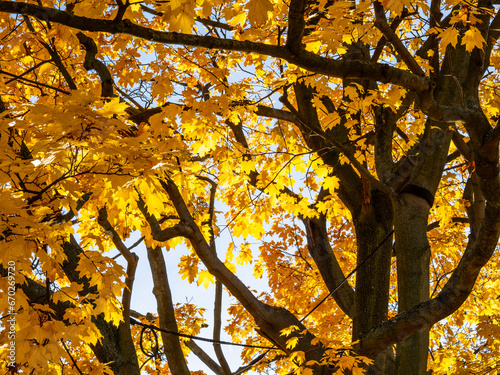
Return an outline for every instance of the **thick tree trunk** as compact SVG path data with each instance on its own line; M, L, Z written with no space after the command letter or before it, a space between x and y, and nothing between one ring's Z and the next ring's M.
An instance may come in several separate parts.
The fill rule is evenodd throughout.
M136 354L135 347L130 334L130 326L126 326L122 321L117 329L112 323L104 321L104 319L97 318L94 322L103 336L100 344L91 346L99 362L108 364L114 375L140 375L140 371Z
M356 278L355 306L353 320L353 341L356 341L361 333L366 332L379 325L388 318L389 289L392 246L392 208L390 198L378 190L372 191L370 204L363 206L362 211L355 220L357 243L357 260L358 268ZM384 351L373 356L374 364L367 369L367 375L386 374L386 352Z
M427 129L415 153L416 164L407 188L412 185L412 189L403 189L394 203L395 240L397 264L398 298L398 312L405 311L429 299L429 270L431 255L431 251L427 236L428 217L446 160L451 139L451 132L446 132L436 127L437 123L431 121L427 125ZM430 325L397 344L396 353L396 375L422 375L426 373Z
M396 227L395 231L398 277L398 311L404 311L420 303L429 300L429 266L431 253L429 243L426 236L429 207L426 201L419 197L404 193L395 208L395 217ZM427 363L427 358L429 334L429 327L414 334L397 345L396 362L396 374L405 375L420 375L425 374Z

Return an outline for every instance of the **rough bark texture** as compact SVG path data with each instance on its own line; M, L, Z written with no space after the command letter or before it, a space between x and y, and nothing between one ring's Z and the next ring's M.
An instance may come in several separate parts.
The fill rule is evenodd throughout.
M367 332L387 320L388 313L390 270L392 250L392 205L390 199L382 192L375 190L371 192L370 204L363 207L361 213L354 221L356 230L357 246L357 263L359 267L356 274L355 312L353 318L353 341L357 340L363 332ZM386 351L382 351L374 356L374 365L369 367L367 374L384 374L386 369Z
M162 253L162 249L159 247L154 249L148 247L148 258L153 278L154 287L153 292L156 298L158 309L160 328L174 332L178 332L175 316L170 287L169 285L165 261ZM170 370L175 374L184 375L189 375L190 373L185 360L180 343L179 337L162 332L161 335L164 345L164 349L169 365Z

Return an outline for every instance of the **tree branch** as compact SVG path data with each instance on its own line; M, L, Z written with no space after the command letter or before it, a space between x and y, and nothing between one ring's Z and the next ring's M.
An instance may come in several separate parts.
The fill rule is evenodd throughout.
M145 202L140 196L137 203L140 211L141 211L149 225L150 225L152 237L157 241L163 242L178 237L187 237L192 234L192 233L188 225L185 224L182 220L178 223L171 227L162 230L158 221L155 216L151 215L148 211Z
M294 52L303 49L302 43L302 39L306 23L305 20L305 14L307 2L306 0L291 0L289 5L288 24L288 30L287 37L286 46L290 51Z
M333 60L304 50L291 52L288 48L261 43L224 39L208 36L202 36L160 31L137 25L127 19L117 22L110 20L96 19L74 15L64 11L32 4L7 1L0 1L0 12L15 14L23 14L45 19L63 25L82 30L106 32L112 34L126 34L155 42L167 44L173 44L224 50L255 53L283 59L307 70L333 77L342 78L357 78L368 79L386 83L392 83L419 92L429 90L429 81L424 77L384 64L356 61Z
M487 137L489 142L496 142L500 141L500 120L498 120L494 128L489 132Z
M427 115L433 120L438 122L447 123L461 122L464 123L471 120L472 117L476 114L476 110L467 108L464 106L458 105L454 106L444 105L440 105L434 98L432 90L426 93L420 93L417 98L417 104L420 110Z
M345 276L334 254L329 241L326 229L326 217L320 214L318 218L304 218L302 220L306 229L307 240L309 252L313 259L329 291L332 292L338 288L338 289L333 295L336 302L345 314L352 318L354 311L354 289L345 281L339 289L338 286L344 281Z
M474 158L473 157L473 153L468 144L463 140L463 136L456 130L454 130L452 136L452 140L455 145L460 153L465 159L469 163L473 162Z
M489 26L488 33L488 38L486 39L487 45L485 52L486 56L488 56L488 61L494 46L496 42L500 36L500 11L497 11ZM485 69L488 65L490 64L485 64Z
M394 47L399 56L413 73L419 76L425 76L425 73L420 66L401 41L397 36L393 29L388 24L384 12L385 12L382 5L378 0L373 3L376 17L375 25L382 33L385 37Z
M120 237L107 218L107 212L105 207L100 209L97 220L99 224L110 238L115 246L127 261L127 274L125 282L126 287L123 292L122 302L123 310L124 324L130 328L130 313L131 297L135 275L139 257L128 249L123 242Z
M169 196L180 218L190 230L185 232L185 236L189 238L199 257L207 267L208 271L223 283L230 291L245 307L248 310L262 316L265 315L264 308L264 304L257 299L244 285L217 257L212 250L209 244L205 239L198 226L195 222L178 189L170 179L159 181Z
M231 375L231 371L224 355L222 351L220 343L217 342L220 341L221 325L222 303L222 291L223 291L221 282L217 280L215 285L216 293L214 305L214 323L213 336L214 342L213 344L216 355L221 367L223 375Z
M80 42L85 48L86 52L84 64L84 67L87 71L92 70L96 70L100 78L102 88L101 97L110 97L114 96L113 90L114 82L110 72L104 63L100 61L96 58L96 54L98 53L97 46L92 38L87 36L80 31L77 35Z
M203 363L216 375L225 375L221 367L209 356L202 348L198 346L194 340L186 340L185 344Z
M386 36L382 36L376 46L372 56L371 57L370 61L373 62L377 62L387 42ZM404 12L405 13L400 16L396 17L393 21L390 26L390 27L394 33L403 20L408 14L408 12L405 12L406 8L403 12Z
M451 219L452 223L469 223L469 218L465 217L454 217ZM440 225L441 220L437 220L428 225L427 228L428 231L438 228Z
M298 119L303 127L309 129L313 132L317 134L341 152L347 157L349 161L352 165L361 175L369 180L373 188L376 188L386 193L389 197L394 197L394 191L387 185L380 181L369 172L351 153L347 151L345 147L327 134L321 129L312 128L309 124Z
M136 354L130 331L130 324L126 325L122 321L117 328L111 323L105 322L103 314L92 318L93 323L97 326L102 335L101 340L95 345L91 345L91 348L100 362L108 364L113 372L121 372L133 374L139 374L139 369ZM83 289L78 293L82 297L98 293L96 286L90 284L89 278L77 270L79 262L79 258L84 252L72 234L69 241L63 242L62 248L67 259L61 264L65 274L71 282L81 285ZM37 303L41 303L40 300L45 297L47 292L45 287L34 281L27 278L25 283L21 285L21 287L29 299ZM55 304L49 298L49 305L56 313L59 319L63 319L65 310L75 307L68 302L62 302L60 301ZM86 303L90 303L87 298Z
M161 247L151 248L147 246L147 253L153 279L154 288L153 293L156 297L158 312L160 328L174 332L178 332L178 330L168 278L166 266ZM162 340L164 344L164 350L167 357L169 367L173 374L186 375L190 375L180 343L179 337L161 331Z
M72 90L76 90L77 88L75 83L73 79L64 65L56 49L51 47L50 45L46 43L41 39L40 42L48 52L51 56L52 60L63 76L68 86ZM28 28L32 33L36 33L36 32L29 19L30 18L24 15L24 19Z
M68 95L71 93L67 91L60 89L60 88L48 85L41 82L35 81L27 78L21 77L23 76L13 74L4 70L0 70L0 74L4 74L8 76L12 77L16 80L21 80L39 89L40 89L38 86L44 87L58 92L64 94Z
M326 231L326 222L319 219L315 219L301 218L305 225L307 234L309 251L315 262L329 290L333 291L340 283L344 279L344 275L330 246ZM333 295L338 305L348 316L352 316L352 309L354 302L354 290L346 283ZM234 124L230 124L237 142L247 149L248 145L244 134L240 126ZM266 107L266 111L271 115L277 112L282 116L293 122L297 121L297 116L291 112L280 110L276 110ZM292 192L285 188L281 191L295 197ZM258 174L254 172L254 176L250 176L251 181L256 181Z
M469 237L469 241L475 241L478 236L479 231L485 214L485 200L479 185L478 177L475 171L470 174L465 187L463 194L463 199L467 200L471 204L467 208L467 215L469 219L469 228L470 232Z
M129 250L123 242L118 234L109 221L107 217L107 212L106 208L100 208L97 220L99 224L110 238L115 246L125 258L129 262L133 262L136 260L134 254L131 252Z
M268 117L283 121L292 122L292 124L295 120L295 118L294 114L289 111L285 111L287 110L273 108L262 105L258 105L256 110L255 113L260 116Z
M255 365L265 358L265 357L269 351L268 349L267 351L259 355L252 360L248 365L244 366L241 367L236 370L233 375L240 375L245 373L246 372L251 370L254 365Z

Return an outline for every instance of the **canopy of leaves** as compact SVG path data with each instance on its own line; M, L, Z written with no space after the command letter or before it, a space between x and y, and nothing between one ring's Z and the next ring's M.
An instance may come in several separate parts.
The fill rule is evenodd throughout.
M488 0L386 0L381 1L279 0L219 1L40 0L0 1L0 257L1 269L0 288L6 296L11 282L9 265L15 264L16 358L9 360L8 297L0 300L2 319L0 362L7 369L39 374L77 374L202 373L188 368L185 358L192 351L217 375L241 374L249 371L312 375L336 373L408 374L491 373L500 362L500 279L495 250L500 233L499 122L500 7ZM178 270L184 282L208 289L215 283L214 341L219 340L222 328L234 342L250 345L242 351L240 369L231 369L218 343L213 359L190 339L162 333L155 355L148 357L146 347L155 346L154 336L142 336L140 326L131 325L131 316L171 332L198 336L208 314L200 305L173 303L162 252L178 252ZM131 310L130 304L138 258L149 260L158 310L145 317ZM241 265L252 265L254 279L266 278L269 291L258 296L240 280ZM126 260L126 269L115 262L117 251ZM230 294L232 305L221 306L222 296ZM220 321L225 306L232 319ZM133 247L128 240L141 237Z

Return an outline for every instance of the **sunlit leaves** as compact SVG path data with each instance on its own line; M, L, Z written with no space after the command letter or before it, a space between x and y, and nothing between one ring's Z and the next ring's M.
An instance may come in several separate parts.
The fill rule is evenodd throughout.
M246 6L248 10L248 18L251 24L255 26L265 23L268 19L268 12L272 12L274 8L272 3L268 0L249 0Z
M387 1L382 1L383 6L384 5L385 9L389 9L397 15L401 15L402 12L405 7L408 8L411 6L411 1L407 0L385 0Z
M333 177L326 177L323 181L323 187L328 190L333 192L333 191L339 187L339 180L337 177L331 176Z
M299 366L305 362L305 353L302 351L293 351L290 357L292 361L293 361ZM292 338L291 340L293 340Z
M246 11L242 11L240 12L227 23L232 26L238 26L242 27L245 25L247 18L247 13Z
M467 51L470 52L475 48L482 49L485 42L485 41L481 33L478 29L474 27L470 27L465 33L462 39L462 44L464 44Z
M182 280L204 290L216 281L188 240L180 236L164 242L155 241L153 234L186 225L161 182L171 179L178 188L192 220L229 272L239 276L250 269L255 278L266 278L270 288L257 297L274 306L284 307L301 319L329 292L310 253L311 239L306 236L306 219L324 218L327 223L328 241L345 275L356 266L358 211L369 215L369 194L379 194L372 181L360 187L344 183L345 173L359 178L361 168L352 165L356 159L367 174L387 182L377 165L381 143L391 172L407 159L417 165L422 154L417 148L429 130L418 93L393 84L366 80L351 71L336 78L260 53L249 53L156 43L136 37L88 32L98 47L96 58L108 68L114 80L114 98L99 98L102 83L96 71L84 68L86 52L75 38L77 30L44 21L43 17L5 17L0 20L3 70L0 91L8 110L0 123L0 235L5 235L0 262L16 261L25 278L50 289L49 302L70 304L59 321L48 319L56 313L43 305L29 305L27 297L19 292L18 302L24 313L21 323L35 328L23 331L19 359L50 373L58 356L70 362L60 343L62 330L86 374L104 372L84 343L97 343L101 335L91 321L99 315L116 327L122 317L125 270L115 262L117 237L125 242L137 234L147 246L163 246L173 253ZM165 31L260 43L273 48L286 44L290 18L287 1L261 0L234 2L200 0L148 1L128 6L123 18L154 32ZM466 56L477 48L487 52L481 19L489 10L456 1L444 1L441 10L448 14L432 29L428 26L429 6L425 1L382 0L389 22L402 21L393 32L430 79L452 91L461 84L466 74L444 64L446 52ZM401 55L374 25L373 2L320 1L309 3L304 16L307 23L302 43L307 51L343 65L351 61L376 61L409 73ZM466 372L472 368L449 359L451 355L473 362L477 351L481 360L498 358L498 307L495 294L498 287L495 258L478 280L479 289L446 323L435 324L430 336L435 355L434 372ZM468 242L470 205L463 191L474 170L474 163L459 156L446 165L429 217L431 292L435 297L456 267ZM334 348L319 365L329 363L357 375L368 360L354 356L342 344L351 342L351 322L330 298L309 315L305 324L316 337L311 344ZM309 374L319 361L307 361L308 352L295 351L303 333L289 327L282 331L290 357L276 358L277 373ZM478 92L482 110L494 127L500 106L497 48L492 45L490 66ZM231 317L225 328L235 342L269 344L255 333L256 324L242 305L234 303L229 310ZM88 0L75 2L71 12L76 15L111 20L118 14L118 3ZM175 306L180 331L197 335L204 323L200 306ZM71 281L65 268L70 260L67 249L72 240L81 248L74 271L86 280ZM389 317L397 314L397 279L392 273ZM363 196L363 208L347 206L338 195ZM113 230L104 231L96 220L103 206ZM242 355L248 363L259 351L247 349ZM294 89L297 84L311 89L306 98ZM34 344L34 335L49 342L43 346ZM157 371L168 371L158 360ZM70 76L78 90L70 90ZM461 136L467 130L456 124ZM134 341L141 334L133 328ZM379 81L391 81L390 74ZM155 370L147 363L145 371Z
M242 244L240 247L240 251L236 259L236 263L239 265L243 265L249 263L251 263L253 259L251 248L246 244Z
M459 32L456 28L452 27L450 27L440 32L439 36L442 38L442 43L444 48L445 47L450 44L454 47L455 47L458 41Z
M209 273L209 272L205 270L201 270L199 273L197 281L198 286L199 285L203 285L204 288L207 288L212 285L215 281L215 280L214 276Z
M181 261L179 264L180 271L181 277L182 279L186 279L190 283L194 282L195 278L198 274L198 265L199 261L198 258L197 258L190 256L183 256L182 258L181 256Z
M98 110L98 113L105 117L111 117L114 115L123 115L127 112L124 111L129 107L127 103L120 102L119 98L114 98L105 103L102 108Z
M299 330L299 327L292 325L292 326L285 328L280 331L280 334L286 337L288 337L291 333L296 331Z
M194 335L199 335L201 328L206 327L206 321L203 316L205 309L199 307L191 303L187 303L181 304L180 303L175 305L175 314L177 323L181 332L185 334Z
M169 20L170 26L170 31L179 31L184 33L188 33L190 32L195 21L195 14L194 10L195 6L195 1L183 1L179 2L175 1L171 1L170 5L172 12Z

